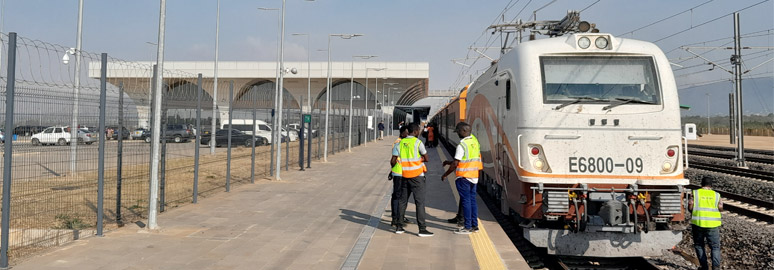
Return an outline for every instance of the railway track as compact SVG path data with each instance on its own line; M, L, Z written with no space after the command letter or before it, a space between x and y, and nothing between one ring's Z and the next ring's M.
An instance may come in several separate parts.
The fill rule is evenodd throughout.
M499 202L487 193L483 185L479 185L479 190L478 194L498 223L532 269L569 270L602 269L615 270L613 269L628 270L656 270L661 269L650 261L642 257L609 258L595 257L563 256L549 255L545 249L536 247L523 237L523 231L520 225L510 217L503 214L499 207ZM444 140L442 140L444 147L450 151L455 150Z
M718 153L699 151L693 149L689 146L688 150L688 154L689 158L693 155L698 156L718 158L727 159L735 159L736 157L735 153L731 152L725 153ZM774 157L768 158L755 157L751 157L745 156L745 160L749 162L753 162L767 164L774 164Z
M567 270L603 269L617 269L626 270L630 269L647 270L657 270L662 269L651 263L646 259L641 257L623 258L606 258L603 260L599 260L599 258L571 257L559 257L557 263L560 268L558 269Z
M693 161L689 163L689 168L699 169L704 170L745 177L753 178L762 180L774 182L774 173L735 167L712 164Z
M524 238L522 228L511 218L501 213L497 202L481 188L478 193L488 208L509 238L514 244L532 269L571 270L602 269L615 270L615 269L626 270L655 270L662 269L650 261L642 257L611 258L593 257L563 256L559 256L547 254L545 250L534 246Z
M732 147L714 146L701 145L693 144L689 144L688 149L700 149L713 150L724 151L735 152L736 148ZM745 149L745 153L747 154L751 154L768 155L773 157L774 159L774 151L770 150L750 149Z
M774 224L774 202L765 201L722 191L714 190L722 196L725 210L762 221L770 224ZM701 187L693 185L689 185L685 187L691 189L697 189Z

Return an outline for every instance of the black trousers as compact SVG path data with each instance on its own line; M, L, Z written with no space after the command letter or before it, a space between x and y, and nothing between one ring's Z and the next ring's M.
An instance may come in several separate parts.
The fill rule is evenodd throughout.
M401 224L397 222L403 220L403 219L399 211L400 207L401 194L403 189L403 178L399 176L393 176L393 191L391 195L392 225Z
M416 207L416 214L417 224L420 230L426 229L425 212L426 179L424 175L412 178L403 178L402 190L400 196L400 209L399 216L404 218L408 202L408 198L413 194ZM402 227L406 224L402 224L403 220L399 220Z

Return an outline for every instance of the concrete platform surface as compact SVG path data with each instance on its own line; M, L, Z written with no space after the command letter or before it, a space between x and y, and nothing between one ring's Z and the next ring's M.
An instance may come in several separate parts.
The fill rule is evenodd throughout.
M392 138L353 149L352 153L344 152L329 156L329 163L316 163L304 172L292 170L282 174L283 181L264 181L234 187L230 193L221 193L200 200L198 204L171 209L159 216L160 230L151 232L131 224L106 234L77 241L23 261L14 261L13 269L287 269L352 269L385 269L398 267L405 269L499 269L497 262L511 269L520 269L524 261L486 209L484 203L479 203L482 232L468 236L453 235L453 224L447 224L444 219L452 218L457 210L450 182L440 182L440 151L431 148L437 162L430 162L428 197L429 229L437 234L432 238L416 237L416 225L406 229L410 232L396 237L389 227L388 199L392 184L386 181ZM414 219L414 207L409 205L408 218ZM491 249L486 253L480 253L484 249Z
M430 238L417 238L418 228L415 222L415 206L412 198L407 209L407 218L415 223L407 225L405 234L395 234L391 222L391 209L389 205L385 207L378 227L358 269L523 269L531 269L482 201L478 198L480 232L469 235L457 235L452 232L457 229L456 224L449 224L446 220L455 217L459 200L454 181L454 175L449 176L445 181L440 181L445 169L442 165L442 161L452 158L443 148L428 148L428 171L426 175L427 190L426 209L428 229L436 235Z

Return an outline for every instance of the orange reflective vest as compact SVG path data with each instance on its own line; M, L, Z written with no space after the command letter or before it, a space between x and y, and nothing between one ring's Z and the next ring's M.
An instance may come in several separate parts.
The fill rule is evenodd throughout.
M404 178L412 178L420 176L422 173L427 171L426 167L422 161L422 158L419 152L419 145L422 142L415 137L408 137L401 140L399 149L400 157L399 155L402 172Z
M464 139L460 141L459 145L463 148L464 152L462 159L458 161L458 164L456 168L455 173L457 177L472 178L479 178L479 171L483 169L483 165L481 159L480 149L480 145L478 141L472 134L470 137L462 138Z

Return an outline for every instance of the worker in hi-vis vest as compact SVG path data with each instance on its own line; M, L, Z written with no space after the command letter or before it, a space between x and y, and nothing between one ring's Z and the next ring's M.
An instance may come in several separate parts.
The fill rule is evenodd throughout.
M455 131L461 140L456 148L454 159L450 161L444 161L443 166L449 165L449 167L440 180L444 181L447 176L454 171L456 178L455 184L460 198L460 205L463 210L463 226L453 233L458 234L468 234L478 231L478 213L476 199L476 191L479 175L479 171L483 169L480 151L480 145L476 137L471 134L472 130L470 125L464 122L461 122L456 125Z
M689 202L689 209L692 213L691 224L691 228L695 251L700 262L700 269L705 270L709 269L707 259L705 248L705 244L709 243L711 251L712 270L721 269L720 234L719 228L722 224L721 213L723 209L723 205L720 194L712 190L712 178L705 176L701 182L702 188L692 191L692 198Z
M403 224L410 224L411 222L403 216L400 216L400 201L401 193L403 186L402 168L400 163L400 159L398 159L398 162L393 165L389 174L388 179L393 181L393 190L391 196L391 206L392 220L391 225L397 227L400 223L401 219ZM400 141L408 136L408 127L404 126L399 129L400 137L394 142L393 147L393 153L397 147L399 149Z
M425 214L426 180L424 173L428 170L423 162L427 161L427 152L423 142L416 137L423 131L417 123L412 123L407 126L409 134L406 138L402 139L397 148L393 149L393 156L391 160L391 165L400 164L402 172L402 188L400 200L400 208L399 216L404 217L408 202L408 198L413 194L416 208L416 214L417 224L419 228L417 235L421 237L429 237L435 235L426 229ZM402 222L396 226L395 234L400 234L404 233L405 224Z

